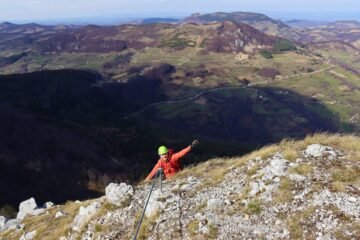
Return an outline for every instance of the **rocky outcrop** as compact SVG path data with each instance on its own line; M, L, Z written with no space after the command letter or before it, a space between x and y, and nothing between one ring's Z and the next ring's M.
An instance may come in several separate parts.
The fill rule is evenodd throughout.
M0 232L4 227L6 222L6 218L2 216L0 216Z
M72 225L72 230L79 232L87 221L93 217L97 212L101 206L101 203L99 202L94 202L89 205L90 206L85 207L81 206L78 214L75 218Z
M314 144L288 147L285 142L285 146L259 151L259 155L253 154L241 158L213 160L188 170L171 180L165 180L161 192L157 181L149 200L141 230L137 239L287 239L360 239L360 190L359 167L353 157L356 144L345 144L345 149L334 148L331 144ZM88 239L128 239L134 237L134 226L138 225L144 205L149 195L151 184L144 184L134 187L124 184L109 184L106 196L88 203L74 202L72 207L80 210L71 224L71 230L66 232L65 236L57 236L63 240ZM11 224L18 227L16 231L34 231L17 220ZM56 216L58 217L64 214L60 206ZM108 202L112 204L101 204Z
M41 208L37 208L37 205L34 198L31 198L27 200L20 203L19 210L17 217L18 220L23 220L28 214L31 215L37 215L41 214L45 212L45 209Z
M341 155L342 154L338 151L335 151L333 148L319 144L313 144L309 146L308 146L306 150L305 151L305 156L308 157L325 157L330 159L334 159L335 158L339 155Z
M53 205L54 207L54 203L49 201L50 202L46 202L43 207L46 209L48 209L52 207Z
M134 193L134 190L132 186L124 183L117 184L115 183L111 183L106 187L105 192L105 196L107 201L117 206L121 206L121 205L132 197Z

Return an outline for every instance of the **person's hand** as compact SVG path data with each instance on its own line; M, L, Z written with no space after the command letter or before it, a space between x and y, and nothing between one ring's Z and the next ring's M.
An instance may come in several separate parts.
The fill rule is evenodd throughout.
M199 143L199 141L198 140L194 140L191 144L192 149L193 148L196 147Z

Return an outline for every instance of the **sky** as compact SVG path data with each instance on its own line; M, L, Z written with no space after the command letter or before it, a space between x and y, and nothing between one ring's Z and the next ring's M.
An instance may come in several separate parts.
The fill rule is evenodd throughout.
M209 13L219 11L229 12L242 11L264 13L272 17L282 19L295 19L333 20L350 19L360 20L360 0L303 0L299 1L293 0L204 0L98 0L0 0L0 21L25 22L37 22L63 19L74 20L78 20L109 21L113 19L143 18L150 17L183 17L196 12L203 13Z

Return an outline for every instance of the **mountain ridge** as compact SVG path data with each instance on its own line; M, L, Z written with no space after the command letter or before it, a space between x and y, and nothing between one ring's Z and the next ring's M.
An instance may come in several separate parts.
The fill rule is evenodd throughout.
M55 238L65 240L94 238L123 239L133 238L147 195L150 199L137 239L157 238L186 239L236 239L240 238L291 239L303 238L316 239L320 237L341 239L347 237L357 239L360 235L360 217L359 213L360 205L359 152L360 138L352 135L315 134L300 141L285 140L278 144L271 145L244 156L227 159L216 158L186 169L179 173L172 179L163 181L162 192L157 184L153 193L149 196L150 184L144 183L134 186L113 183L108 186L103 197L82 202L78 201L53 206L49 203L44 207L36 207L35 199L30 199L22 203L17 219L5 220L0 236L6 239L17 239L22 236L32 236L46 240ZM50 220L58 224L47 224Z

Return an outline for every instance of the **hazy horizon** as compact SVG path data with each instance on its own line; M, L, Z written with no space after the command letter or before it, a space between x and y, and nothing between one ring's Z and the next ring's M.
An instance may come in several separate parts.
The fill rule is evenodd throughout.
M289 3L284 0L275 0L270 2L266 0L254 0L250 2L241 2L234 0L224 0L220 2L213 0L199 0L195 1L191 0L135 0L131 1L117 0L103 0L100 5L98 0L60 0L56 1L44 0L6 0L0 2L0 22L28 23L29 22L56 24L63 23L72 24L87 23L110 24L119 23L132 20L139 19L159 17L182 18L198 12L203 14L217 12L237 12L235 11L262 13L272 18L283 20L291 20L293 19L327 21L344 20L360 20L360 2L356 0L337 0L330 2L323 0L314 1L306 0L299 2L293 2Z

